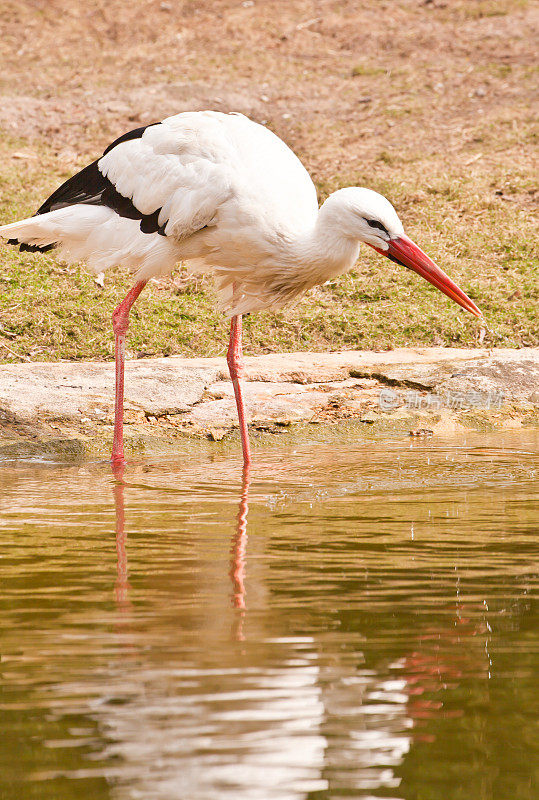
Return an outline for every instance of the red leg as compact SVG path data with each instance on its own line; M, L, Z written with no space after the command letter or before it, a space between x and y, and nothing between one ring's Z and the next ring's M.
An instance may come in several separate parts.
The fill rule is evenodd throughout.
M239 421L240 430L243 454L244 465L249 465L251 462L251 457L244 403L242 393L240 381L244 371L242 344L242 318L240 314L232 318L231 323L229 349L228 347L227 360L228 366L234 389Z
M124 462L123 438L124 392L125 346L125 335L129 326L129 311L139 296L148 281L141 281L134 286L112 314L113 329L115 336L115 416L112 455L112 464L119 464Z

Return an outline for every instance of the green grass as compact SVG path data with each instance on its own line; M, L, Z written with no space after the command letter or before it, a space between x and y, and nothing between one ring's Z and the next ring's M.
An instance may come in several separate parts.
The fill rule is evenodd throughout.
M351 73L352 77L365 76L378 76L383 74L387 72L386 68L380 67L375 67L371 65L361 64L357 64L352 68Z
M322 196L344 184L368 185L387 195L397 208L408 232L482 308L489 328L482 344L515 347L539 344L536 225L527 200L533 187L525 165L506 174L502 152L498 160L478 161L467 168L456 164L450 167L436 156L419 154L405 162L382 158L371 166L371 173L334 177L319 188ZM351 273L314 290L295 307L278 313L259 313L245 319L245 350L249 353L294 350L381 349L410 345L473 346L479 344L480 323L415 275L364 247L357 267ZM110 314L132 283L132 277L120 271L107 274L104 289L80 266L68 266L56 260L53 251L44 255L21 253L14 247L0 247L0 361L74 359L111 359L114 353ZM128 350L131 356L168 355L213 355L225 353L228 322L215 308L210 280L150 283L132 313ZM2 144L0 220L5 222L31 214L45 196L76 167L61 175L57 170L58 158L42 150L34 160L11 159L10 152L33 149L22 141ZM500 185L504 195L495 194Z

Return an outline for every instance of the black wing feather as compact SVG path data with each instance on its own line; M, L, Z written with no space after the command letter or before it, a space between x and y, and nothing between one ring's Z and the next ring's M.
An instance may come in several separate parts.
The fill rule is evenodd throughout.
M35 216L76 204L103 205L109 207L122 217L141 221L140 226L142 233L153 233L157 232L164 235L164 226L158 224L159 209L148 215L140 212L129 198L122 196L108 179L98 169L98 159L87 166L63 183L41 206L37 211ZM147 128L161 123L157 122L150 125L137 128L122 135L109 145L104 151L103 156L123 142L141 137ZM50 244L43 246L19 243L17 239L9 239L8 243L18 245L21 251L40 252L45 252L53 248L55 244Z

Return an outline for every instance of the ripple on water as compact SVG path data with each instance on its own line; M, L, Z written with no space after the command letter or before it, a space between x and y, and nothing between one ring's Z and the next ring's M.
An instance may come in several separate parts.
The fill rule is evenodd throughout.
M0 501L2 660L0 787L3 800L25 797L60 800L80 797L185 800L291 800L308 798L530 798L534 796L533 704L537 694L537 628L536 619L538 434L520 433L423 442L398 441L296 446L290 451L259 453L248 485L241 483L237 459L209 455L129 464L121 484L112 478L105 464L25 461L4 463Z

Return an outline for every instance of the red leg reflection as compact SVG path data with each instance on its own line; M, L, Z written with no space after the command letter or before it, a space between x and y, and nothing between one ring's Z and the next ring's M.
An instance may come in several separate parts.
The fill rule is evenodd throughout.
M125 532L124 475L124 463L114 464L113 462L112 469L116 483L113 489L113 493L115 505L116 523L117 577L115 587L115 599L119 609L123 612L127 611L132 607L128 598L129 583L128 585L128 567L126 547L127 537Z
M243 624L246 608L245 574L247 539L248 494L250 483L250 465L244 465L242 477L242 488L240 499L236 531L233 537L231 547L230 575L232 583L232 603L238 614L233 632L234 638L239 641L244 641Z

